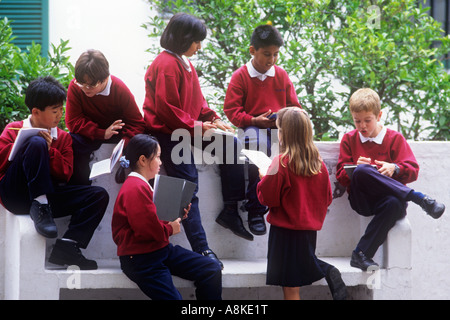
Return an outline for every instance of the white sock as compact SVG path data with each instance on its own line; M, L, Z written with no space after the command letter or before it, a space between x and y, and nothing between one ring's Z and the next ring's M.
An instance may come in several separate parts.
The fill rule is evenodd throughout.
M48 204L48 200L45 194L43 195L41 195L35 198L34 200L38 201L41 204Z

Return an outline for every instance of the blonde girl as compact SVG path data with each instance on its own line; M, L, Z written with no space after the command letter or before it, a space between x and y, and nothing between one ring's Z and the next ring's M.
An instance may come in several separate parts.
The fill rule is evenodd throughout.
M315 254L317 231L321 229L329 206L332 200L331 186L327 169L313 141L313 132L312 125L306 113L298 107L288 107L279 111L276 123L280 142L280 155L274 158L266 176L262 177L257 189L258 197L261 203L269 207L269 212L267 219L270 225L268 255L267 277L266 281L268 285L277 285L283 288L284 298L288 300L296 300L300 299L299 287L309 285L325 276L334 299L346 299L346 288L338 269L317 258Z

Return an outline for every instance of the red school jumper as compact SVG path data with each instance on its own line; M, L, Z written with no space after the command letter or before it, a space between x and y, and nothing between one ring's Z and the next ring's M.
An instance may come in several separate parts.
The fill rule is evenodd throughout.
M419 166L415 157L409 145L403 135L396 131L387 128L384 138L381 145L370 141L363 143L361 141L358 130L354 130L344 135L340 144L340 150L337 168L336 177L340 184L348 188L350 187L350 179L344 169L344 165L349 164L355 164L360 156L371 158L373 165L375 160L383 161L396 164L400 167L400 172L392 178L404 184L417 180L419 170Z
M277 113L281 108L288 106L296 106L301 107L294 87L286 71L280 67L275 65L275 77L268 77L263 81L255 77L250 77L246 64L234 72L227 90L224 105L224 111L230 121L237 127L244 128L251 125L252 118L270 110Z
M257 192L259 201L270 208L267 220L272 225L292 230L321 230L328 208L332 201L332 193L328 170L323 162L321 170L319 174L309 177L294 174L291 170L287 168L287 159L284 159L285 166L280 164L281 154L273 160L266 176L264 176L257 186Z
M92 140L104 140L104 135L107 128L115 121L121 119L126 125L120 130L127 143L134 135L144 132L144 123L142 115L136 103L133 95L125 84L119 78L110 75L112 83L109 96L97 95L93 97L87 97L79 86L75 84L75 79L70 82L67 96L65 121L70 132L79 134Z
M189 61L191 71L186 70L181 61L174 55L166 51L164 51L157 56L148 69L145 76L146 95L143 107L145 124L147 129L168 134L179 128L187 129L193 135L195 125L201 127L203 121L212 121L219 117L213 110L209 108L201 90L197 74L193 66Z
M57 139L52 141L49 152L50 160L50 171L53 179L60 182L68 182L73 172L73 159L72 140L71 135L59 128L57 128ZM13 122L7 125L1 135L0 140L0 180L3 178L11 162L8 159L10 152L19 132L18 130L12 130L9 128L23 128L23 121L16 121L18 122Z
M118 194L114 207L112 221L112 233L113 239L117 246L117 256L149 253L165 247L169 244L169 238L173 233L172 227L165 221L159 220L156 211L156 207L153 201L153 193L147 182L138 177L132 176L128 176L121 188Z

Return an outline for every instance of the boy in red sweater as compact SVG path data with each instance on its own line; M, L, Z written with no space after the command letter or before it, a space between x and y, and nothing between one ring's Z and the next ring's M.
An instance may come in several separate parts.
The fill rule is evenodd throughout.
M224 111L231 123L244 130L239 130L241 142L245 148L255 150L257 149L271 155L271 135L275 133L270 131L276 130L275 120L277 111L289 105L300 107L295 89L286 71L275 65L278 58L280 48L283 44L283 40L277 29L270 25L260 25L254 31L251 38L250 53L253 57L251 61L234 72L227 90L224 105ZM256 193L256 187L259 181L258 168L250 163L248 170L247 202L245 206L247 211L250 231L256 235L262 235L266 233L266 227L264 221L264 215L267 210L258 200Z
M90 155L104 143L118 143L123 137L126 144L135 134L144 132L144 124L143 117L135 101L134 97L126 85L118 78L110 74L108 61L99 50L88 50L79 57L75 66L75 77L70 84L68 89L65 122L67 127L70 131L73 140L74 160L74 173L70 184L90 184L89 177L90 171L89 167Z
M53 218L71 215L70 225L62 238L57 240L48 262L61 265L77 265L82 269L97 269L96 261L86 259L80 252L80 248L86 248L92 236L103 216L109 201L108 193L103 188L95 186L82 186L66 185L72 174L73 155L72 146L72 140L69 134L57 127L63 113L63 103L66 98L66 92L64 87L52 77L44 77L31 82L26 92L25 102L29 109L31 114L26 120L8 123L0 138L0 201L6 209L14 214L30 214L38 233L47 238L56 238L57 230ZM14 157L10 159L10 153L20 130L31 127L42 128L38 135L27 138Z
M365 271L370 267L379 267L372 259L378 248L385 240L389 231L397 221L406 215L407 202L411 201L419 205L431 216L437 220L443 213L446 207L425 195L410 188L405 185L416 180L418 176L419 166L411 149L405 139L400 133L386 128L379 124L381 116L381 104L378 94L370 89L364 88L356 91L350 98L350 109L356 129L344 135L340 145L340 152L336 175L338 181L347 188L351 207L359 214L365 216L374 216L361 239L353 252L350 264ZM344 168L345 165L354 165L358 165L350 177Z

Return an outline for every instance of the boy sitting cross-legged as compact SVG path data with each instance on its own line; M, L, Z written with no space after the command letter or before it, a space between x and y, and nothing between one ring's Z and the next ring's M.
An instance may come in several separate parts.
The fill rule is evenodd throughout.
M356 129L344 135L340 145L340 152L336 175L338 181L347 188L351 207L360 215L373 217L366 230L353 252L350 264L365 271L370 267L379 267L372 259L378 248L385 240L389 231L399 219L405 217L406 213L407 203L411 201L421 206L425 212L437 220L445 210L445 206L426 195L405 186L418 178L419 166L411 149L406 140L400 133L382 126L379 122L382 114L380 99L377 93L370 89L364 88L356 91L350 98L350 109ZM343 166L358 164L350 178Z

